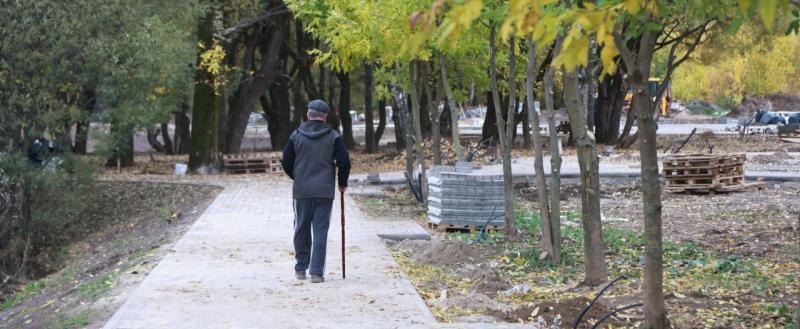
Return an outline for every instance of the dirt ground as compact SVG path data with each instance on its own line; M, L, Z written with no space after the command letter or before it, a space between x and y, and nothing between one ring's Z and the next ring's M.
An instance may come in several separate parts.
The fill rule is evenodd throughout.
M663 193L662 198L663 231L665 239L676 242L688 242L697 244L704 248L726 253L764 258L775 261L783 261L792 260L800 262L800 244L798 238L800 231L800 183L769 184L768 188L762 191L752 190L733 193L710 195L693 195L674 193ZM642 227L642 202L637 183L606 186L601 199L601 209L611 225L636 231ZM567 203L567 209L580 209L580 201L572 197Z
M19 284L16 294L3 297L0 306L0 328L100 328L124 301L126 297L169 250L169 246L175 242L202 213L220 190L216 187L196 185L143 183L112 181L95 182L90 198L89 205L81 223L89 234L64 246L52 246L51 251L39 255L38 262L52 266L50 275Z
M781 328L792 320L793 312L800 309L800 216L800 183L769 184L767 190L711 195L689 195L664 193L665 285L666 300L673 327L680 328ZM524 240L517 243L504 242L502 233L490 234L486 242L475 244L476 234L433 232L433 241L407 241L394 245L394 254L401 267L439 320L445 322L499 322L552 323L557 320L563 327L571 327L581 312L600 289L582 286L582 242L580 224L580 193L576 180L565 180L562 189L563 264L559 267L540 262L538 215L534 188L517 186L519 192L517 222ZM614 309L638 303L642 269L641 200L638 183L631 180L604 180L601 199L607 250L606 259L610 279L625 275L589 311L579 327L587 328ZM425 223L425 213L404 188L384 189L384 197L359 197L358 202L367 213L379 220L410 219ZM642 323L641 307L634 307L609 318L599 327L636 328Z

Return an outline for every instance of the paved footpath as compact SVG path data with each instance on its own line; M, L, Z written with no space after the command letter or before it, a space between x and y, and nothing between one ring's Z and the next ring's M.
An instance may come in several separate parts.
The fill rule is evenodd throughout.
M226 188L176 245L173 252L164 258L108 322L104 328L236 328L425 328L436 326L435 320L414 288L400 275L398 266L376 234L386 227L379 222L367 220L350 198L346 196L347 234L347 279L341 279L339 200L335 200L329 235L326 282L317 284L295 280L293 269L291 183L283 179L279 182L230 183Z

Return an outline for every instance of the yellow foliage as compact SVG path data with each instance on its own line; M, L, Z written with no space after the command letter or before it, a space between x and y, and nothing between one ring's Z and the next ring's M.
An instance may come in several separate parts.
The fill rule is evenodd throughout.
M678 68L673 79L672 89L677 99L686 100L699 99L729 105L735 104L744 96L760 96L780 92L792 94L800 94L800 66L795 60L800 57L800 39L795 36L779 36L768 46L757 46L741 54L728 54L711 63L689 62Z
M503 39L507 39L514 31L523 35L531 34L539 22L543 15L542 10L544 6L552 4L557 0L511 0L509 3L508 13L504 21L500 30L500 34Z
M616 44L613 33L620 10L625 8L619 5L600 7L589 4L585 8L568 11L562 17L563 21L570 24L570 29L564 39L561 52L555 63L563 66L569 71L573 70L578 67L587 65L589 52L590 38L594 36L598 46L602 47L600 58L603 68L603 74L613 74L616 65L615 58L619 53Z
M447 16L443 31L438 40L437 45L441 46L445 40L450 40L451 44L459 39L460 35L465 31L469 29L473 21L479 17L484 5L482 0L468 0L463 4L455 6L454 7Z
M197 44L203 50L200 55L200 61L198 64L198 68L207 72L214 77L213 85L215 92L219 93L222 85L224 85L225 78L224 76L227 71L223 62L226 55L224 48L220 45L218 40L214 40L211 47L207 48L201 43Z

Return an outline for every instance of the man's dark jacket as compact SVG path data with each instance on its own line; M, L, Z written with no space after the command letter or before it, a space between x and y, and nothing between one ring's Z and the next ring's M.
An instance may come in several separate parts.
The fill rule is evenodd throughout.
M338 167L338 185L346 188L351 165L347 150L339 134L325 123L317 121L306 121L296 130L292 134L283 151L282 167L287 175L294 180L293 189L293 198L297 199L304 198L335 198L335 185L336 167Z

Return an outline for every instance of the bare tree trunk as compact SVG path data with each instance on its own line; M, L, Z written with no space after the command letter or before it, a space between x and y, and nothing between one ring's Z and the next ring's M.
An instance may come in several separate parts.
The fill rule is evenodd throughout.
M374 142L376 149L380 147L380 141L385 130L387 122L386 103L386 99L380 99L378 102L378 107L379 119L378 126L376 130L375 135Z
M497 85L496 48L495 42L496 36L496 30L492 28L490 34L490 68L491 86L494 105L496 109L496 119L500 146L502 151L504 184L506 235L506 239L510 241L515 241L519 239L519 233L516 228L514 207L513 200L513 178L511 164L511 146L513 134L511 130L516 127L513 123L516 104L516 100L514 96L515 86L514 87L515 79L512 73L509 74L509 100L507 118L509 122L508 124L502 115L502 108L500 105L500 98ZM515 68L515 43L512 37L509 48L509 72L513 72Z
M187 113L189 111L189 107L186 101L183 101L180 106L180 111L174 112L174 121L175 127L173 153L176 154L186 154L188 151L188 147L191 135L190 128L191 123Z
M414 69L415 63L413 62L409 64L409 94L412 101L412 105L413 127L415 135L415 141L416 157L417 163L420 168L421 180L420 188L423 198L424 205L427 205L427 182L424 143L421 128L421 114L422 116L421 103L417 87L420 82L415 71L419 71Z
M215 91L208 81L212 81L216 78L205 69L198 68L195 75L194 98L191 125L191 138L189 148L189 170L193 173L203 174L215 171L217 164L219 111ZM200 41L207 46L212 44L213 21L216 16L216 10L210 10L201 20L198 32ZM200 61L200 54L198 54L198 64Z
M624 105L625 87L623 74L621 69L617 68L616 72L612 75L603 77L602 81L598 88L598 106L595 115L595 134L598 143L602 143L614 145L618 142L620 130L620 121Z
M366 62L364 65L364 92L365 130L365 135L366 153L373 153L377 151L377 142L375 138L375 134L373 116L373 95L374 91L373 78L373 71L372 64Z
M450 112L451 127L452 139L456 154L456 161L464 161L460 140L458 124L458 113L452 91L447 76L447 69L446 58L444 55L440 55L440 67L442 83L447 100Z
M430 74L431 70L429 64L424 62L424 68L422 71L423 78L421 80L426 95L428 112L431 119L432 135L432 143L433 165L442 165L441 146L441 133L440 120L441 114L438 110L438 107L441 102L441 91L436 92L436 97L433 96L433 90L428 82L430 77L434 82L436 79L435 75Z
M174 154L174 148L172 140L170 137L169 132L169 127L168 123L162 123L161 126L161 136L162 138L165 151L166 154Z
M307 107L308 101L304 94L303 87L303 81L300 76L299 71L298 74L294 79L292 83L291 90L293 108L292 115L292 126L297 127L306 119L307 111Z
M625 125L621 134L618 140L617 146L621 148L627 148L631 146L635 142L638 137L638 132L631 136L630 132L636 119L635 111L632 104L627 110Z
M663 295L663 270L661 186L659 180L659 170L656 143L656 123L654 117L655 107L658 102L653 103L653 96L648 87L649 73L658 32L646 31L640 36L638 53L636 58L624 48L621 54L628 68L632 70L630 78L634 93L633 104L637 114L638 130L636 134L642 138L639 144L641 163L641 183L644 219L645 262L642 289L646 328L661 329L670 327Z
M535 111L534 107L533 109L534 104L529 104L525 101L523 112L521 118L522 123L523 141L523 148L531 148L532 144L531 135L531 123L530 112ZM538 132L538 126L537 129Z
M395 127L394 131L395 135L395 147L398 152L405 148L407 143L406 132L407 130L404 118L404 112L406 112L406 108L402 105L398 103L405 102L404 97L399 91L398 94L393 100L392 103L392 120Z
M354 138L352 124L352 117L350 113L351 106L350 97L350 84L349 73L343 72L337 72L337 76L339 80L340 85L339 108L339 115L342 126L342 136L343 134L345 144L348 149L352 149L356 146L356 142Z
M291 118L289 91L287 77L277 79L269 88L269 94L270 98L268 106L264 107L268 118L268 129L273 150L282 150L288 141L293 129ZM267 103L262 101L262 105Z
M539 114L535 109L534 86L536 75L536 48L530 37L526 40L528 48L528 59L526 75L526 96L528 107L528 119L533 128L532 135L534 152L535 158L534 167L536 179L536 189L539 202L542 227L542 248L547 254L546 258L553 262L557 257L554 248L553 241L558 238L553 235L553 230L551 227L552 220L549 205L547 186L543 164L543 142L539 130L540 119Z
M88 134L91 122L91 118L96 102L96 94L92 89L82 92L81 97L81 118L77 121L75 134L74 145L72 148L73 153L85 155L88 150Z
M398 116L401 127L402 125L403 139L403 144L406 150L406 176L412 179L413 175L415 158L414 153L414 143L412 135L412 131L410 128L410 110L406 96L403 92L399 92L396 97L397 101L396 102L398 106Z
M147 139L150 146L158 153L166 153L166 152L164 145L157 139L159 132L160 134L160 129L156 129L156 128L151 127L146 130Z
M553 89L555 69L554 65L551 63L544 77L545 83L545 106L550 115L548 117L549 147L551 160L550 199L550 214L552 235L554 238L552 242L553 248L553 263L560 263L561 251L560 210L560 171L561 167L560 144L555 117L555 111L553 97ZM556 42L556 49L560 49L561 37Z
M498 99L497 103L493 100L500 98L499 91L497 97L494 96L494 92L490 91L487 92L487 109L483 123L481 140L491 139L490 146L494 148L499 140L498 133L497 116L499 112L502 115L501 103Z
M334 72L331 71L329 75L329 80L328 89L329 99L328 103L330 107L330 110L327 117L327 121L332 128L337 131L341 132L341 126L338 105L336 105L336 84L337 78Z
M586 116L587 127L590 132L595 132L595 126L596 99L595 95L597 92L597 78L598 64L599 62L595 37L590 37L589 56L589 64L583 70L581 87L582 93L582 100L585 100Z
M581 176L582 214L582 223L584 234L584 252L585 284L592 286L599 285L607 280L601 218L600 209L599 161L597 157L596 146L593 134L589 131L586 121L586 109L582 107L582 103L580 99L580 88L578 80L578 69L571 72L564 72L564 94L566 106L570 122L571 133L574 137L576 145Z

